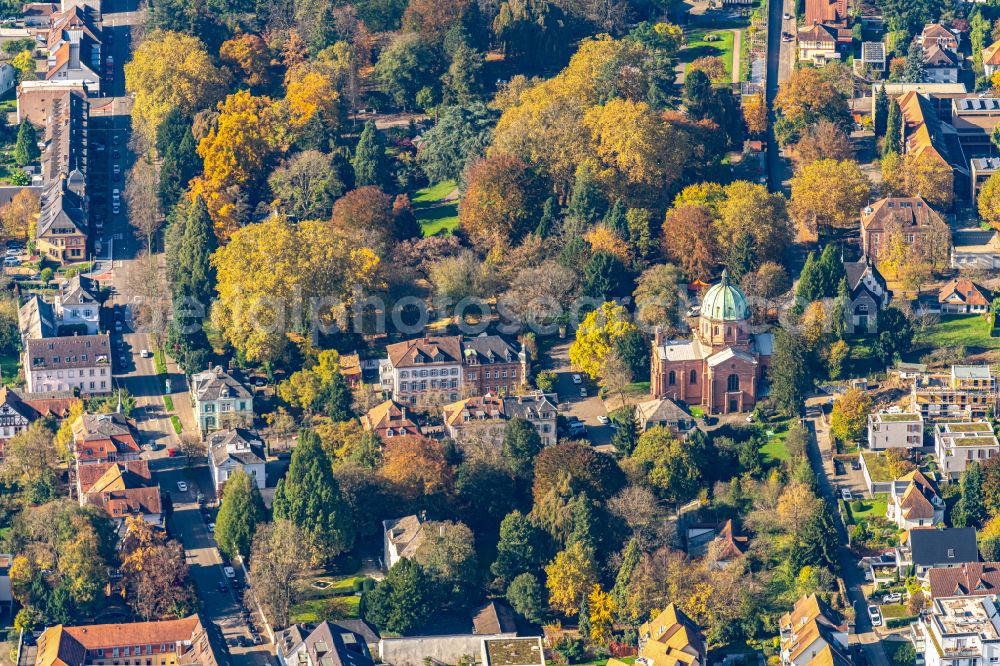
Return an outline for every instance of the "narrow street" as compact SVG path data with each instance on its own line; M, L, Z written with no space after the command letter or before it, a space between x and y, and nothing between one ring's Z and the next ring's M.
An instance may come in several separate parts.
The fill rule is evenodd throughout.
M833 513L841 545L838 556L840 572L855 614L855 628L850 641L862 644L869 662L874 666L890 666L881 640L874 631L867 613L867 601L862 589L863 575L858 566L858 560L848 547L848 532L837 509L836 491L830 479L833 472L833 456L829 432L823 418L823 405L831 402L829 397L807 400L807 414L805 422L811 433L808 455L822 496Z
M785 14L795 14L795 0L769 0L768 9L768 32L765 97L769 111L769 118L767 135L767 184L770 191L788 193L788 184L792 175L789 160L781 152L775 137L773 128L776 117L774 110L774 103L780 84L790 76L794 62L795 42L782 42L782 32L787 31L794 33L794 19L784 19Z

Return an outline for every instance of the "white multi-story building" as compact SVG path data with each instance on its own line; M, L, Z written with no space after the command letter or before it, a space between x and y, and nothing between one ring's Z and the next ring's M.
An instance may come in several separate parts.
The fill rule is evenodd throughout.
M43 393L77 391L82 395L95 395L111 393L112 388L109 338L107 334L27 339L22 354L27 393Z
M191 394L199 428L203 436L220 429L251 425L254 417L253 404L253 395L247 388L217 365L209 370L191 376Z
M868 447L873 450L883 450L893 448L917 448L923 446L923 417L917 412L880 412L868 415Z
M925 666L987 666L1000 662L1000 615L995 597L988 596L939 597L933 601L931 614L920 618L912 627L913 638L918 652L923 653Z
M90 336L99 332L100 306L97 296L97 288L93 281L89 278L78 275L60 284L54 303L56 316L60 327L69 327L83 331ZM61 334L69 335L67 331Z
M221 497L226 481L239 469L245 471L259 489L266 488L266 461L263 442L252 433L240 427L213 433L207 437L208 458L212 479L217 495Z
M983 463L1000 453L1000 444L990 424L984 420L974 422L957 422L939 423L935 425L935 452L942 473L951 478L958 478L971 462Z

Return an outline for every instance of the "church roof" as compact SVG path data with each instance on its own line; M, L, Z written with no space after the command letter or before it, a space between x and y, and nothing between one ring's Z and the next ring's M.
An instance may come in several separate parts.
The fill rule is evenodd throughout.
M749 307L746 297L738 287L730 283L727 271L723 270L721 281L709 289L702 300L701 315L711 320L718 321L736 321L749 319Z

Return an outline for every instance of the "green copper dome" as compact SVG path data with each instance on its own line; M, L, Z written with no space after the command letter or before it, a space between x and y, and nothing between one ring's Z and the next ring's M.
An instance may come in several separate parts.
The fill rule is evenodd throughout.
M724 270L722 274L721 282L714 285L705 293L701 308L701 315L714 321L734 321L749 319L749 307L745 296L741 290L729 282L728 273Z

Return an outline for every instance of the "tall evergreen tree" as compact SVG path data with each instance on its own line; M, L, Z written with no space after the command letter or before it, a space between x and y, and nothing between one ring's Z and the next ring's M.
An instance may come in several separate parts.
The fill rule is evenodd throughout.
M617 199L609 210L607 215L604 219L605 226L616 233L620 239L627 240L630 238L628 225L627 210L621 199Z
M985 503L984 486L985 476L982 466L976 461L967 466L961 477L960 484L960 498L952 511L952 524L956 527L970 526L968 527L982 528L989 516Z
M617 426L612 437L612 443L619 458L625 458L631 455L635 448L638 442L638 432L634 409L633 407L626 407L619 413L614 416L613 419Z
M355 176L355 183L356 187L371 185L385 188L390 181L390 168L388 159L385 152L386 146L383 136L378 130L373 120L369 120L365 125L359 138L352 164Z
M887 118L889 111L889 99L883 82L876 95L874 110L874 130L878 138L882 137L886 134Z
M809 370L804 345L797 333L784 329L777 329L774 340L774 350L769 371L771 383L771 398L776 408L786 416L791 417L798 416L804 403L805 395L812 381Z
M823 567L835 572L839 569L839 560L837 555L840 544L840 539L830 511L825 503L803 525L802 533L798 537L798 547L793 556L796 571L805 566Z
M490 568L491 573L501 581L508 583L520 574L535 571L544 563L546 557L545 546L545 534L522 513L515 510L504 518L500 526L496 559Z
M834 244L827 244L824 248L819 258L818 265L820 269L822 292L824 298L831 298L836 296L841 280L846 276L840 252Z
M885 137L882 152L883 156L893 153L900 154L902 151L902 117L901 110L896 100L892 99L889 103L886 126Z
M831 317L834 336L840 340L844 339L847 333L847 319L850 314L849 310L850 306L850 294L846 277L841 278L838 288Z
M628 275L625 267L617 257L609 253L601 251L593 254L583 269L583 293L588 296L606 299L625 296L631 293L631 276Z
M427 623L437 610L435 585L427 573L414 561L408 558L402 558L392 566L386 576L372 591L365 594L365 613L364 618L384 631L400 634L407 634Z
M807 256L805 263L801 272L799 282L797 286L796 293L800 305L803 306L816 300L823 298L823 278L821 269L817 261L814 253L810 252Z
M633 537L629 541L622 555L622 562L617 574L614 585L610 594L615 603L615 607L619 621L633 625L637 624L640 618L632 616L629 610L633 605L628 602L629 587L635 570L639 563L642 554L637 537Z
M15 161L18 166L26 166L39 160L41 152L38 146L38 141L36 129L29 121L23 120L19 126L13 154Z
M211 263L211 255L217 248L217 238L211 218L204 200L198 195L189 208L177 259L176 275L178 279L174 290L175 296L184 296L195 299L207 308L214 293L215 283L215 273Z
M354 416L351 393L342 374L335 371L331 376L330 380L324 387L317 401L316 408L323 414L335 422L343 422L351 420Z
M175 107L167 114L157 127L156 150L160 160L160 172L159 195L162 210L170 210L176 205L191 179L201 171L202 162L196 151L197 143L193 136L191 120L185 117L181 111Z
M544 447L538 432L530 422L522 418L512 418L505 424L502 445L502 454L516 473L523 477L530 476L534 459Z
M535 235L542 239L548 238L553 232L558 224L559 212L558 200L554 196L550 196L545 202L543 206L542 213L535 231Z
M702 70L693 70L685 78L682 98L689 115L696 120L701 120L712 116L715 99L714 91L709 77Z
M904 82L915 83L923 82L925 78L924 61L924 52L922 47L918 41L914 40L910 45L905 59L905 63L901 77Z
M332 463L323 449L318 436L311 430L300 431L298 444L293 453L287 475L277 484L273 504L274 518L289 520L310 533L323 550L323 554L332 557L350 548L354 541L354 530L350 509L344 500L338 483L332 473Z
M589 162L584 162L577 167L567 210L567 216L592 224L601 220L608 211L608 202L599 185L593 165Z
M255 481L241 468L231 475L226 481L216 523L215 535L220 551L230 559L238 555L244 558L249 556L253 537L258 524L266 520L267 514L261 494Z

